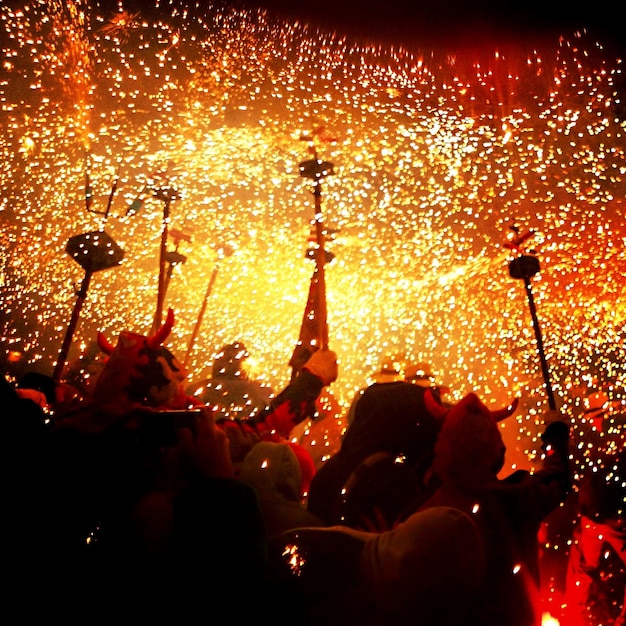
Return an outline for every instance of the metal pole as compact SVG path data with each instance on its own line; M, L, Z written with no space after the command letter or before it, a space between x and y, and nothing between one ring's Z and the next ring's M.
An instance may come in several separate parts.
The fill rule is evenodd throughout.
M80 289L77 294L77 298L69 324L66 333L52 377L55 382L59 382L68 356L73 336L77 326L81 310L86 298L92 275L92 271L87 271L82 281Z
M524 282L527 293L530 311L531 315L537 344L537 349L539 353L543 378L545 383L549 406L551 410L556 410L556 405L553 390L551 384L549 372L543 344L542 335L537 317L530 279L528 276L524 275Z
M166 259L167 251L168 229L170 200L166 199L164 203L163 218L163 225L161 237L158 286L157 301L156 310L152 330L153 334L161 325L162 313L165 300L166 280Z
M188 343L187 350L183 364L186 367L189 361L202 321L207 305L208 300L212 291L218 271L219 264L216 264L214 268L206 291L204 297L192 334Z
M325 273L326 254L321 203L321 183L318 179L315 184L314 192L315 200L315 216L317 247L315 256L319 298L318 303L319 308L318 315L318 329L321 348L327 350L329 339L328 334L327 313L326 296Z

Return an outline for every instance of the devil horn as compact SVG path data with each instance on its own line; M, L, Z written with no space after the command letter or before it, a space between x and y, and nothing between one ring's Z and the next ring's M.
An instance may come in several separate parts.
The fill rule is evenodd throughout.
M449 410L436 400L430 389L427 389L424 394L424 398L427 409L430 414L441 421L443 421L448 411Z
M106 337L102 332L97 332L97 344L101 351L110 356L113 352L115 347Z
M166 320L158 330L152 336L148 337L147 342L148 347L152 349L157 349L165 340L169 336L174 324L174 312L172 308L169 308L167 312Z
M514 398L510 405L502 409L495 410L491 411L491 415L496 422L499 422L513 414L516 410L518 406L519 402L519 398Z

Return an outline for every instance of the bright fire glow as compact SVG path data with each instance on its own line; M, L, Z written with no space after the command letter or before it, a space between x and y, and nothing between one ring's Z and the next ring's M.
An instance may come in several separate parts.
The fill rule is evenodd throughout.
M501 407L520 395L518 413L503 424L508 469L531 467L541 454L539 435L547 400L525 284L509 275L509 262L520 252L538 256L542 269L531 281L557 408L572 422L576 461L584 464L597 444L614 445L623 435L625 395L626 276L626 113L622 62L587 32L568 33L541 49L481 50L459 57L445 50L389 48L355 42L299 24L276 22L263 13L206 8L175 1L144 6L143 13L104 13L94 1L53 2L0 5L2 60L0 79L0 341L4 370L16 376L29 368L51 373L71 316L83 270L64 250L70 236L104 228L125 252L122 265L93 274L69 358L92 345L99 329L112 338L121 330L149 331L155 314L160 243L166 194L174 190L168 226L189 236L177 250L186 260L173 267L165 301L177 314L168 347L184 358L213 271L219 269L188 366L191 381L206 377L219 346L241 339L251 352L259 378L278 391L290 380L289 361L297 338L313 266L305 254L315 207L310 181L299 176L299 163L310 158L312 141L320 158L335 165L321 186L328 247L335 257L326 269L330 347L340 355L340 375L331 393L343 409L389 354L402 363L428 362L453 401L473 389L490 405ZM605 415L586 413L586 399L601 391ZM517 251L506 246L511 231L534 234ZM321 458L327 458L326 444L315 434Z

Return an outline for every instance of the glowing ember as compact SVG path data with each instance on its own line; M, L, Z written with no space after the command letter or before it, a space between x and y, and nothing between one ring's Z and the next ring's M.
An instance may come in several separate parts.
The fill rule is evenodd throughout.
M303 566L306 564L306 560L301 555L297 544L287 544L284 549L282 555L289 567L292 573L297 576L301 575Z
M542 617L542 626L559 626L560 624L559 620L553 617L549 614L544 614Z

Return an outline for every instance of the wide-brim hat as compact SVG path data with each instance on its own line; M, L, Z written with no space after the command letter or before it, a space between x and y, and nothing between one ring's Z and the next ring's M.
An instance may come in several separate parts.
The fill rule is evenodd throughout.
M235 377L243 379L249 378L247 368L244 364L250 355L245 345L240 340L232 343L224 345L215 356L212 371L212 377Z
M389 383L403 380L403 377L399 363L390 359L385 359L382 364L379 370L370 375L370 379L375 383Z
M419 362L417 363L411 363L406 366L404 370L404 380L420 386L427 387L435 386L435 377L431 365L425 362Z

